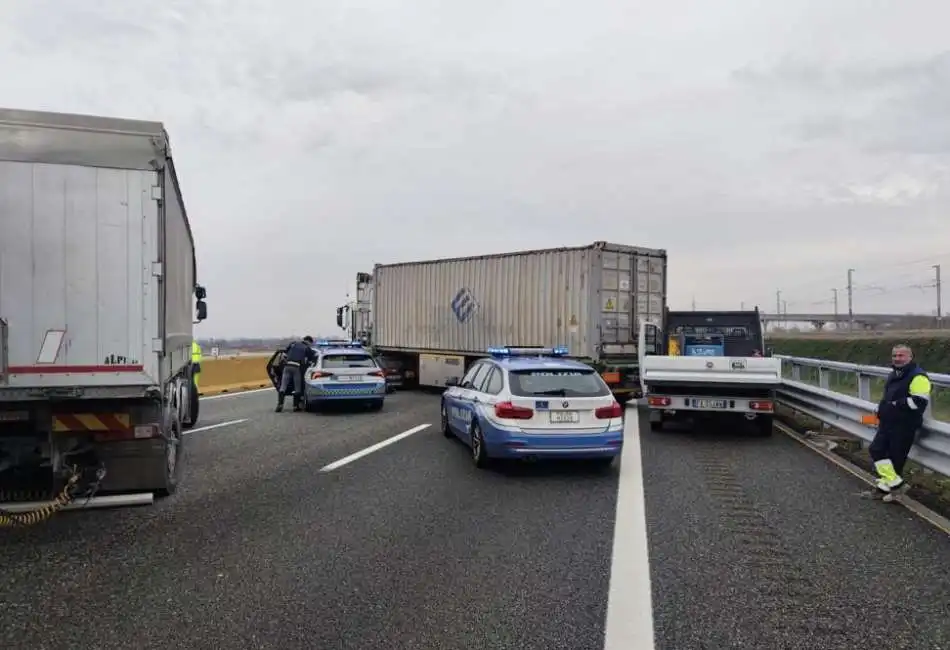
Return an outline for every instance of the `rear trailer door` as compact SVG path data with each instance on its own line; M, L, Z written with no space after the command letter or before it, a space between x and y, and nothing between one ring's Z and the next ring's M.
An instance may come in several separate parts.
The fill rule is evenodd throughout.
M613 357L622 356L636 359L640 320L648 319L662 326L666 296L666 276L667 256L665 251L607 244L599 256L600 287L599 292L599 315L601 343L604 355ZM655 345L655 337L650 337L648 344Z
M159 338L159 285L151 264L158 259L158 203L152 197L152 188L159 185L156 172L16 161L0 161L0 211L3 221L3 234L0 238L0 318L7 322L8 369L6 388L28 388L156 385L159 377L157 354L153 352L153 342Z

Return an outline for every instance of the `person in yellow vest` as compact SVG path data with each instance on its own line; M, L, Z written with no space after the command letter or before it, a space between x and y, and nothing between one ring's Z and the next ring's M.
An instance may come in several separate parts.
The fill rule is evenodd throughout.
M202 356L202 351L200 346L195 339L193 340L192 347L192 359L193 371L192 369L194 384L198 388L201 368Z

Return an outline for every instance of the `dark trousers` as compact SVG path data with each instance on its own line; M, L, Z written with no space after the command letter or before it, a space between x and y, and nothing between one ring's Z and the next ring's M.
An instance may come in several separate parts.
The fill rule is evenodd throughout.
M279 404L283 404L284 398L289 391L293 388L294 402L295 405L299 404L303 389L303 368L300 366L286 364L283 368L280 379L278 392Z
M917 431L893 426L885 427L881 426L878 430L869 447L869 454L874 462L886 459L890 460L897 474L903 477L903 471L909 454L915 441Z

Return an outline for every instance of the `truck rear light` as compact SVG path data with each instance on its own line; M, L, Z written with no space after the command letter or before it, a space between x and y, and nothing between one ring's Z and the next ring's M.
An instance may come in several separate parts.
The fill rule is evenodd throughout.
M654 407L667 407L671 405L671 399L668 397L656 396L648 397L648 405Z
M595 417L598 419L608 419L619 418L623 416L623 409L619 403L615 401L611 405L599 408L595 410Z
M750 401L750 409L754 411L769 412L773 411L773 402L769 400Z
M534 414L533 409L524 407L516 406L510 402L504 402L494 405L495 414L498 418L526 420L532 418Z

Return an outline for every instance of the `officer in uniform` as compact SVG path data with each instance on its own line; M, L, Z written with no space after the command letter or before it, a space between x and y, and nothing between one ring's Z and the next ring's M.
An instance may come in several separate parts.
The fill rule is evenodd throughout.
M922 424L924 414L929 404L931 391L931 383L928 376L913 359L913 352L908 345L897 345L892 350L892 371L887 378L883 396L877 408L878 430L868 450L879 478L874 489L868 496L888 502L895 501L898 494L906 491L907 485L902 476L906 461L915 441L916 435Z
M294 390L293 411L299 411L301 398L303 390L303 373L307 367L316 361L317 356L312 347L313 343L312 337L306 335L302 340L291 343L284 352L284 362L278 392L278 403L275 411L280 413L283 409L284 398L292 385Z

